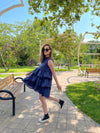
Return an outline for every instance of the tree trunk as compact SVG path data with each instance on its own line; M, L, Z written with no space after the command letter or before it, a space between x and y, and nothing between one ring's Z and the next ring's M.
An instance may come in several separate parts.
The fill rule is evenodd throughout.
M3 64L4 68L5 66L5 71L8 71L8 69L5 63L1 52L0 54Z

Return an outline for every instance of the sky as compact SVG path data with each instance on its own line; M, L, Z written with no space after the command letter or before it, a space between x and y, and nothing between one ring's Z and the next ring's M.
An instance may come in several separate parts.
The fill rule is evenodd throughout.
M17 21L23 22L24 20L24 22L28 19L33 21L34 20L34 16L29 14L28 11L29 6L28 4L28 0L23 0L24 6L24 7L15 8L5 13L1 16L0 17L0 22L13 23ZM73 25L75 32L78 34L76 35L80 35L82 33L83 36L85 32L97 32L97 29L95 27L91 27L91 24L92 22L96 24L97 26L100 25L100 17L93 17L89 11L87 14L86 12L83 16L82 14L80 21L78 21L78 22L74 24L74 27ZM4 9L10 6L15 4L19 4L20 2L20 0L0 0L0 12ZM91 40L92 36L93 35L89 35L87 34L84 39L88 41L89 40ZM61 27L63 28L59 28L59 32L60 34L64 32L65 28L66 27ZM38 17L41 19L42 19L43 15L43 14L40 15L39 13Z

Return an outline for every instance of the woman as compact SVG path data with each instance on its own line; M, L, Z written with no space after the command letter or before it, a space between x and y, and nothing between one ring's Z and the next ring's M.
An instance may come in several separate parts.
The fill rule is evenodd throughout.
M49 120L49 115L48 113L46 99L47 99L55 101L59 103L61 108L63 107L64 101L59 99L53 98L55 97L50 96L51 87L52 83L52 74L53 76L55 81L58 89L59 90L61 91L61 86L60 86L55 73L53 61L52 48L49 44L45 44L42 48L40 58L41 65L37 68L30 74L29 72L27 75L29 77L24 78L23 81L29 88L33 89L39 93L39 98L42 104L42 108L43 108L44 115L42 119L39 119L39 122L45 122Z

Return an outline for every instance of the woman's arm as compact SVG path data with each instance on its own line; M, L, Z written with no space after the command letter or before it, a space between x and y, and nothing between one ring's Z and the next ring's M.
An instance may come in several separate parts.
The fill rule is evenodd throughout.
M49 60L48 63L48 65L51 71L55 81L57 85L58 90L62 90L60 85L59 84L58 80L57 79L54 67L53 61L51 60Z

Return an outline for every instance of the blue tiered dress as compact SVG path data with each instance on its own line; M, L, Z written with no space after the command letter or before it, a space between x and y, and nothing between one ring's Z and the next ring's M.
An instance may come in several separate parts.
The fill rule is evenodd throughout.
M52 73L48 65L48 60L50 60L49 58L45 58L44 60L39 67L34 70L29 76L23 79L24 84L28 86L30 88L36 91L42 95L42 96L49 97L50 95L51 86L52 82Z

